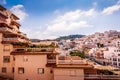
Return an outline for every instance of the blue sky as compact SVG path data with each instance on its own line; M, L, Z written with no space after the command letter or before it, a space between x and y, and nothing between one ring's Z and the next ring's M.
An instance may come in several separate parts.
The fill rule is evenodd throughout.
M5 7L10 10L20 18L21 27L21 31L27 34L29 38L48 39L52 39L60 36L74 34L83 34L87 35L92 34L96 32L102 32L110 30L115 30L120 31L120 0L0 0L0 3Z

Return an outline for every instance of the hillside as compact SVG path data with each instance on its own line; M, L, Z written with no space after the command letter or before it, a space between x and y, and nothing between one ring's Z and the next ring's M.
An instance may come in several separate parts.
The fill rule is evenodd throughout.
M57 40L66 39L64 40L68 39L72 39L84 37L86 35L81 35L77 34L75 35L71 35L65 36L61 36L58 38L55 39Z

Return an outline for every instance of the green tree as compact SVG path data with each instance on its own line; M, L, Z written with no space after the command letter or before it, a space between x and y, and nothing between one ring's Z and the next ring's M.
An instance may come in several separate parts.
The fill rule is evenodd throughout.
M115 73L111 71L107 70L100 70L99 72L106 75L114 75Z
M74 51L76 52L70 52L70 55L73 56L78 56L82 58L86 58L85 57L84 53L79 51Z
M97 43L97 47L99 48L104 47L104 44L100 43Z

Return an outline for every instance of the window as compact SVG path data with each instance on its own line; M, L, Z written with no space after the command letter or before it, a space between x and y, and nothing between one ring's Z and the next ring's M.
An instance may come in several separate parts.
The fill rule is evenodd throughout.
M117 55L120 56L120 54Z
M10 46L8 45L4 45L4 49L2 50L6 51L10 51Z
M3 62L5 63L9 63L10 61L10 56L3 56Z
M119 63L120 62L120 58L118 58Z
M113 61L117 61L117 59L115 58L113 58Z
M24 72L24 68L23 67L19 67L18 70L18 71L19 74L23 74Z
M110 65L112 65L112 62L110 62Z
M120 52L120 50L117 50L117 52Z
M14 66L12 69L12 73L14 73Z
M116 61L115 63L114 61L113 65L117 65Z
M15 56L13 56L13 61L15 61Z
M44 68L38 68L38 74L44 74Z
M6 73L7 72L6 67L3 67L2 69L2 73Z

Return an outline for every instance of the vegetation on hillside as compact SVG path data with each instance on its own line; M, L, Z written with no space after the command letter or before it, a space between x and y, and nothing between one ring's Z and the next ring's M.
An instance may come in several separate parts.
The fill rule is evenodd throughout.
M73 56L78 56L82 58L85 58L85 56L83 52L77 51L73 51L75 52L70 52L70 55Z
M100 70L99 72L105 75L115 75L115 73L111 71L107 70Z
M56 40L60 41L59 40L63 39L67 40L68 39L72 39L84 37L86 35L70 35L66 36L62 36L56 39Z
M38 45L31 45L27 47L31 48L54 48L59 47L53 43L52 43L49 45L42 44Z

